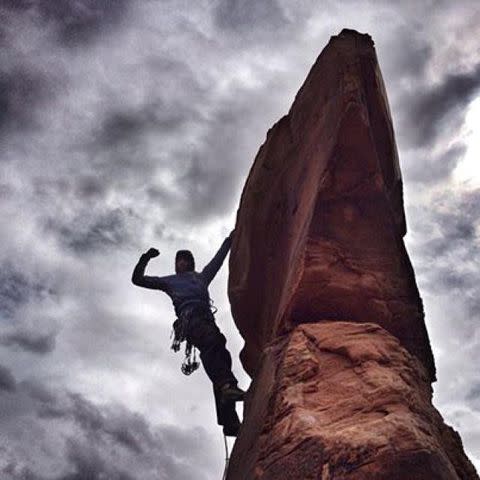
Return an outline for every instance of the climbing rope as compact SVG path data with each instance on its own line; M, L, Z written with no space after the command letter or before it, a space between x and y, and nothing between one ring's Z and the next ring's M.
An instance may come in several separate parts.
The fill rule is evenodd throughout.
M225 460L225 466L223 475L222 480L226 480L227 476L229 461L230 457L229 459L228 445L226 436L224 433L223 438L224 436L224 442L226 455Z

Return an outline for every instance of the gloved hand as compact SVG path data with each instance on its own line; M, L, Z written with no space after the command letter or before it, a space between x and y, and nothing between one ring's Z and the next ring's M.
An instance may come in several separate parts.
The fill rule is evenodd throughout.
M156 249L152 247L143 255L150 257L148 258L153 258L158 256L160 254L159 250Z

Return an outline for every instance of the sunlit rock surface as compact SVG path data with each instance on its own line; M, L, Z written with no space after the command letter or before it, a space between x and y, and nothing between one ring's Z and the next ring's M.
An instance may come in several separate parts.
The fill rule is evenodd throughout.
M435 380L435 366L414 273L402 240L406 232L401 174L386 93L371 37L346 29L330 41L310 71L288 114L271 128L256 157L242 194L230 259L229 295L236 324L245 340L242 361L253 381L245 411L245 421L233 452L228 479L463 479L478 478L462 447L459 436L445 424L431 403L431 382Z

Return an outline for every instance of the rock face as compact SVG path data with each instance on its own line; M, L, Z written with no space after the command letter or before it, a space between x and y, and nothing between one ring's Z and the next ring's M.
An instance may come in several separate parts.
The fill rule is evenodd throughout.
M470 479L478 478L473 467L463 453L461 441L457 434L444 424L440 414L432 407L430 383L425 370L417 359L403 348L398 340L381 327L373 323L322 322L297 326L291 334L279 339L264 350L247 406L247 416L231 460L228 479L296 479L415 480Z
M400 168L386 94L371 37L346 29L330 41L310 71L288 114L270 129L252 167L242 195L230 260L229 294L234 318L246 342L241 361L253 379L244 413L244 423L232 453L228 480L275 479L475 479L479 478L464 452L459 436L445 424L431 402L435 368L414 273L402 240L406 232Z
M427 368L430 379L435 380L435 367L423 318L423 309L411 265L402 240L406 230L403 206L401 174L386 94L370 36L344 31L333 38L317 60L297 95L289 113L269 130L266 141L259 150L243 192L237 219L236 237L232 249L229 289L233 315L246 342L243 359L248 372L253 375L260 353L268 342L299 324L326 319L333 320L374 321L396 336L409 351L417 356Z

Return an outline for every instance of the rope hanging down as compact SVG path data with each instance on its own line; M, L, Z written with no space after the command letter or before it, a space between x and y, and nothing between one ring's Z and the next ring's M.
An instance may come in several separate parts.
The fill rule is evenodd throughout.
M226 480L227 476L229 461L230 458L229 457L228 445L226 436L224 433L223 437L224 435L225 454L226 454L225 461L225 466L223 475L222 480Z

